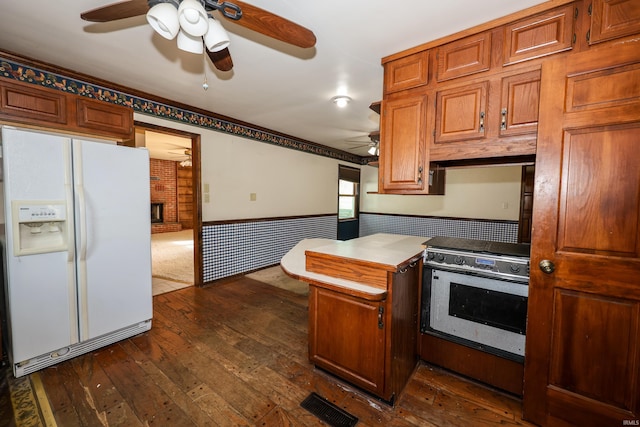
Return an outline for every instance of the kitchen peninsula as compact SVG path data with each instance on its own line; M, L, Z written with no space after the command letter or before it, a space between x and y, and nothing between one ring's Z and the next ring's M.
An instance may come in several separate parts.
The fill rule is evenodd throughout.
M390 234L376 234L346 241L324 239L306 239L300 242L281 259L281 267L290 276L309 283L309 361L392 404L411 375L417 363L417 330L419 293L422 271L423 242L428 238Z

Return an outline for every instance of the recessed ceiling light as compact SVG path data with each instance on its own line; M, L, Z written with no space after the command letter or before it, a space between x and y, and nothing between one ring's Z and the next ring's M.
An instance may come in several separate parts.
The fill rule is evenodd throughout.
M331 98L331 99L339 108L343 108L347 106L347 105L351 100L352 99L348 96L344 95L339 95Z

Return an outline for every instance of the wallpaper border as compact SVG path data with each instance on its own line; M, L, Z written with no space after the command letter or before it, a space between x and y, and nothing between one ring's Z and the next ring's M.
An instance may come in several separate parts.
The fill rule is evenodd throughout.
M279 135L201 113L136 96L100 85L90 83L53 72L47 71L5 58L0 54L0 76L18 81L110 103L130 107L136 112L177 122L184 123L253 140L303 152L361 165L366 163L367 159L356 155L303 141Z

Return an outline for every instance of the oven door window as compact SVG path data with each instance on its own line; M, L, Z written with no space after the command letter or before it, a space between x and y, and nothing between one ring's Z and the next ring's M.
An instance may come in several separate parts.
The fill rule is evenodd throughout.
M524 334L526 329L527 297L465 285L458 283L450 282L449 314L452 316L487 325L507 331Z
M498 355L514 355L518 357L524 357L527 310L528 285L489 278L440 270L431 270L430 278L423 289L423 304L429 308L423 311L424 332L438 335L451 340L490 352L495 349Z

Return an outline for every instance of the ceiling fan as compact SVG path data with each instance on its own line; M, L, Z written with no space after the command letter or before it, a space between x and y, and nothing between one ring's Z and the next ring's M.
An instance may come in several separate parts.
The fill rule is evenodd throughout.
M367 151L370 155L375 156L379 155L379 147L380 135L379 131L372 131L365 137L370 141L365 143L356 138L350 140L346 140L347 143L352 144L360 144L348 149L353 150L358 149L367 146L369 147Z
M183 167L191 167L192 165L192 150L189 148L187 148L183 150L172 150L168 152L173 153L171 154L176 153L179 158L183 158L180 162L180 166ZM178 153L175 152L177 151Z
M167 39L177 38L178 47L182 50L194 53L206 52L214 66L221 71L231 71L233 64L228 47L229 38L221 24L210 13L217 11L224 18L235 22L241 26L289 44L303 48L311 48L316 44L316 38L312 31L284 18L262 9L237 0L224 1L216 0L128 0L111 4L81 13L81 19L92 22L107 22L146 14L147 20L154 30Z

